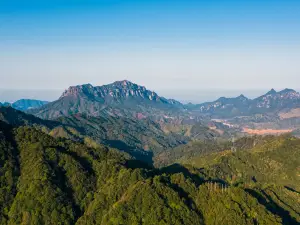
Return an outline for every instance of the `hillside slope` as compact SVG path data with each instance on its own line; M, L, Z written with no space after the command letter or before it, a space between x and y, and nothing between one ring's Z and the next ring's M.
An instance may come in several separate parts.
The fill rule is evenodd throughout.
M153 154L163 151L168 148L172 148L181 144L185 143L190 140L189 138L172 132L166 133L160 128L160 125L148 119L136 120L128 118L107 116L108 117L94 117L83 114L78 114L67 117L61 117L55 120L44 120L34 116L14 109L10 107L0 107L0 120L8 123L14 126L32 126L54 137L62 137L77 141L81 141L90 145L100 144L104 144L128 153L133 156L146 162L151 163Z
M283 219L282 224L298 224L300 221L300 177L300 140L288 135L278 137L268 136L263 138L257 137L244 139L245 145L237 147L237 151L226 150L210 154L205 154L200 156L187 158L182 157L177 161L180 163L193 166L197 172L201 174L205 177L209 177L213 182L222 182L221 191L229 191L228 187L238 187L243 189L252 196L256 198L260 203L265 205L271 212L275 213ZM220 184L216 187L212 186L213 190L220 190Z
M235 179L227 177L225 168L221 174L217 167L212 165L201 169L175 164L159 170L154 169L121 153L103 146L92 148L82 144L59 138L54 138L33 128L27 127L21 127L15 128L5 122L0 122L0 173L4 175L0 179L0 224L120 224L143 224L148 225L161 224L165 225L200 224L295 224L299 222L299 196L297 180L288 181L293 177L292 173L287 177L279 178L278 185L265 185L270 181L277 181L273 179L284 174L279 172L269 179L261 179L257 175L257 184L242 185ZM287 143L292 142L295 154L290 156L289 161L298 154L300 144L293 139L285 139ZM293 164L282 172L294 169L298 159L294 158ZM275 141L283 141L276 139L264 143L273 147ZM236 165L237 169L244 165ZM282 164L285 158L281 157Z

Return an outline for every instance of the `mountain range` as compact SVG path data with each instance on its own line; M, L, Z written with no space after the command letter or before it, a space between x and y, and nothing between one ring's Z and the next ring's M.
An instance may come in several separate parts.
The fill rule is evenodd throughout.
M250 99L242 95L235 98L228 98L222 97L215 101L196 105L190 105L190 109L191 108L201 113L208 114L216 118L229 118L237 116L248 116L256 114L273 113L275 114L280 112L283 110L285 111L291 109L300 107L300 94L294 90L290 89L285 89L281 91L277 92L272 88L270 91L263 95L254 99Z
M217 224L300 224L299 197L300 184L299 175L300 143L299 139L289 134L277 136L259 136L247 134L241 129L247 127L292 127L297 130L299 107L299 93L289 89L277 93L274 89L262 96L252 100L242 95L236 98L221 98L214 102L197 105L185 105L174 100L161 97L143 87L127 81L120 81L95 88L90 84L71 87L64 92L58 100L48 103L36 101L20 101L16 104L0 106L0 225L21 224L109 224L113 225L126 224L164 225Z
M133 83L127 80L124 80L101 86L93 86L90 84L72 86L63 92L60 98L55 101L49 103L44 101L22 99L10 105L13 107L44 119L56 120L61 117L77 116L78 117L82 116L94 118L100 117L106 119L123 120L128 119L141 121L148 120L157 123L164 132L169 132L181 135L190 138L213 138L221 136L228 138L229 136L246 133L277 133L292 132L298 135L300 128L300 94L294 90L290 89L285 89L278 92L273 89L263 95L253 99L249 99L243 95L233 98L221 97L215 101L199 104L183 104L176 100L164 98L142 86ZM204 133L204 127L208 128ZM198 126L202 127L199 132Z
M152 158L157 161L165 157L166 150L176 148L193 140L227 140L233 136L242 137L248 132L283 132L292 132L298 136L300 132L300 94L292 89L287 89L277 92L273 89L258 98L250 99L242 95L235 98L220 97L217 101L195 105L189 104L185 105L175 100L164 98L140 85L125 80L115 82L111 84L95 87L90 84L73 86L64 91L59 99L51 103L35 100L20 100L11 105L13 108L24 110L28 113L38 117L31 117L27 114L22 114L17 111L7 109L2 111L2 120L7 121L9 116L14 119L9 121L22 121L21 125L28 125L36 127L55 137L63 137L78 141L104 144L128 153L138 159L152 163ZM38 118L43 119L38 122Z
M215 101L199 104L183 104L176 100L164 98L140 85L139 85L126 80L122 81L117 81L111 84L95 87L90 84L73 86L67 89L58 100L44 105L38 108L27 110L27 112L44 119L55 119L61 117L71 116L77 114L83 114L93 117L101 117L106 118L110 117L135 119L139 120L148 119L160 124L163 129L174 132L180 132L192 137L199 135L196 133L190 135L193 125L200 124L209 128L220 135L224 133L228 135L228 129L232 129L231 134L247 132L262 132L258 129L265 129L265 133L288 132L300 129L300 94L294 90L290 89L285 89L278 92L273 89L261 96L254 99L250 99L242 95L235 98L229 98L221 97Z
M199 104L183 104L178 101L171 99L167 99L158 95L154 92L143 87L126 80L122 81L117 81L111 84L95 87L90 84L74 86L70 87L63 93L59 99L41 107L28 111L31 113L40 117L49 119L79 113L85 113L94 116L108 115L117 116L124 116L138 118L142 118L149 117L157 119L175 116L179 116L187 118L193 116L209 116L213 118L232 118L238 116L252 116L256 114L269 114L278 115L279 113L286 112L291 109L300 108L300 94L294 90L290 89L285 89L281 91L277 92L273 89L261 96L254 99L250 99L242 95L235 98L228 98L222 97L215 101Z
M131 117L139 119L148 117L157 119L168 118L174 116L186 118L196 116L207 116L220 119L226 119L241 116L252 116L258 114L278 115L300 107L300 94L293 89L287 89L277 92L273 89L265 94L254 99L250 99L242 95L232 98L221 97L215 101L198 104L183 104L176 100L164 98L142 86L133 83L127 80L117 81L111 84L100 86L93 86L89 84L73 86L64 91L59 99L53 102L49 102L37 100L23 99L17 101L11 104L13 108L31 113L39 117L49 119L72 115L78 113L82 113L94 116L120 116Z

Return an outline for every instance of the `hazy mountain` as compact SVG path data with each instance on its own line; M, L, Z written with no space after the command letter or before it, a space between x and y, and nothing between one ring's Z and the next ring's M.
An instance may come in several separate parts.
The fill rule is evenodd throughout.
M210 102L197 105L189 105L189 108L196 111L200 113L207 114L216 117L230 118L236 116L249 116L260 113L260 114L267 113L277 113L281 111L290 109L300 107L300 94L294 90L290 89L285 89L281 91L277 92L273 89L265 94L257 98L253 99L249 99L242 95L238 97L234 98L227 98L223 97L213 102Z
M58 100L50 103L36 110L29 111L32 113L42 118L56 118L60 116L67 116L78 113L85 113L94 116L108 115L119 116L129 116L139 118L143 118L150 115L155 117L156 113L164 115L164 111L173 113L178 110L183 110L183 105L177 101L171 99L167 99L159 96L154 92L148 90L144 87L138 85L126 80L122 81L118 81L108 85L94 87L90 84L74 86L66 90Z
M48 103L47 101L43 101L31 99L21 99L11 104L12 107L18 110L25 111L31 109L38 108Z
M39 117L49 119L57 118L61 116L67 116L79 113L84 113L93 116L122 116L140 119L148 117L158 120L162 118L175 117L188 118L192 116L197 116L202 115L217 118L231 118L237 116L251 116L257 114L272 113L277 114L283 110L286 111L300 106L300 94L292 89L287 89L277 92L273 89L266 93L266 94L254 99L250 99L242 95L235 98L230 98L222 97L215 101L196 105L192 104L184 105L177 101L159 96L154 92L150 91L143 87L126 80L122 81L117 81L111 84L95 87L90 84L73 86L66 90L59 99L37 109L29 110L29 112Z
M285 109L289 109L297 107L300 107L300 94L294 90L290 89L285 89L281 91L277 92L273 89L267 93L266 94L255 99L253 101L252 107L258 109L262 109L263 113L265 111L279 111Z
M0 106L10 106L11 104L7 102L3 102L2 104L0 101Z
M11 103L6 102L2 103L0 101L0 106L10 106L18 110L25 111L32 109L38 108L50 102L45 101L30 99L21 99Z
M273 89L258 98L250 99L243 95L233 98L222 97L215 101L196 105L192 104L184 105L177 101L158 96L155 92L149 91L144 87L125 80L115 82L111 84L95 87L89 84L75 86L71 87L64 92L59 99L38 108L29 110L27 112L44 119L56 119L60 117L68 117L76 115L83 115L94 118L110 118L115 117L116 121L129 119L133 120L141 120L141 124L148 120L158 123L164 136L170 133L189 139L195 139L228 138L246 129L284 129L284 132L300 128L300 94L292 89L287 89L277 92ZM221 122L224 126L219 126ZM137 133L133 130L132 134ZM214 121L210 119L219 119ZM93 120L93 124L97 120Z
M189 109L194 109L200 112L205 114L212 115L224 116L229 115L234 116L242 114L248 111L249 109L249 105L251 104L251 100L247 98L243 95L241 95L235 98L230 98L222 97L217 100L213 102L210 102L197 105L190 105Z

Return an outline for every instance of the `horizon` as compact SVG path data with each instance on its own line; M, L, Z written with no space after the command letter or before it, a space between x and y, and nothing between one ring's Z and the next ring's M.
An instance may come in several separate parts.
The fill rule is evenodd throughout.
M164 89L158 90L152 89L144 85L139 84L133 81L126 80L140 86L145 86L147 90L156 92L159 96L164 97L168 99L174 99L186 104L188 103L199 104L207 102L214 101L222 97L229 98L237 97L243 95L250 99L254 99L261 96L265 94L269 91L273 89L277 92L281 91L285 89L291 89L287 87L280 89L273 88L265 89L205 89L200 90L194 89ZM32 99L45 101L49 101L49 102L57 100L62 94L67 89L72 86L78 86L86 84L90 84L95 87L114 83L115 81L110 83L106 84L95 85L91 83L88 83L73 85L63 89L6 89L0 88L0 102L5 102L12 103L18 100L23 99ZM300 90L290 88L298 92ZM180 92L180 94L177 93Z

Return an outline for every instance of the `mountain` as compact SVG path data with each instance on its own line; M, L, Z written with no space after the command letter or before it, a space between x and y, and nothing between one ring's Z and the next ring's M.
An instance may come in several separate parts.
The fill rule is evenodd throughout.
M31 109L38 108L50 102L37 100L29 99L21 99L11 104L12 107L18 110L25 111Z
M238 111L239 114L223 113L224 111L219 110L210 116L217 118L222 118L224 123L239 127L243 130L251 129L255 132L263 133L273 132L284 133L299 129L300 127L300 94L294 90L290 89L285 89L281 91L277 92L273 89L263 95L250 101L247 109L241 113L242 110Z
M278 111L289 108L287 109L298 107L300 107L300 94L294 90L290 89L285 89L279 92L277 92L273 89L264 95L257 98L253 100L253 108L259 109L263 109L263 111Z
M112 145L115 140L121 141L128 146L154 153L157 153L165 149L185 143L192 139L208 139L216 137L229 137L229 128L219 123L213 122L208 118L203 117L199 115L194 115L183 105L178 101L158 96L155 92L149 91L144 87L125 80L115 82L111 84L95 87L89 84L74 86L66 90L57 101L52 102L37 109L29 110L27 112L44 119L49 119L59 121L64 121L70 124L76 124L87 136L91 137L101 143L108 140ZM114 127L119 130L118 134L104 131L109 131L108 127ZM108 133L111 138L104 138ZM146 131L150 132L145 135Z
M263 95L257 98L253 99L249 99L242 95L238 97L234 98L227 98L223 97L213 102L210 102L197 105L190 105L189 108L194 111L204 114L209 115L215 118L230 118L238 116L250 116L256 114L260 114L271 113L276 114L284 110L286 110L300 107L300 94L294 90L290 89L285 89L281 91L277 92L272 88L270 91Z
M1 103L0 101L0 106L10 106L11 104L7 102Z
M174 100L164 98L159 96L154 92L150 91L143 87L126 80L122 81L118 81L111 84L95 87L90 84L74 86L66 90L57 101L48 104L38 109L29 111L31 113L42 118L51 119L63 116L67 116L78 113L84 113L93 116L103 116L107 115L118 116L128 116L136 118L144 118L149 116L162 115L183 110L183 106L181 103Z
M288 137L265 139L263 144L250 152L243 151L229 154L224 152L215 160L215 155L206 156L205 164L195 164L195 167L175 164L159 169L155 169L133 159L129 156L104 146L88 147L83 144L60 138L54 138L31 127L14 127L0 120L0 174L4 175L0 177L0 224L107 224L160 224L165 225L172 224L176 225L225 224L296 224L300 223L299 204L299 181L297 177L299 162L300 145L299 140Z
M31 99L21 99L11 103L6 102L2 103L0 101L0 106L10 106L18 110L25 111L32 109L38 108L50 102L37 100Z
M181 105L180 103L174 100L169 100L159 96L154 92L148 90L144 87L133 83L127 80L117 81L111 84L102 86L94 87L90 84L75 86L71 87L62 94L61 98L70 96L81 97L87 97L91 99L95 99L99 101L110 102L121 102L131 100L141 101L143 100L147 103L148 100L159 103L174 105Z
M247 98L243 95L241 95L235 98L228 98L222 97L217 100L213 102L204 103L199 105L194 105L190 106L191 109L199 112L202 113L214 116L223 117L229 116L227 115L234 116L241 115L245 113L249 110L249 105L251 104L251 100Z

